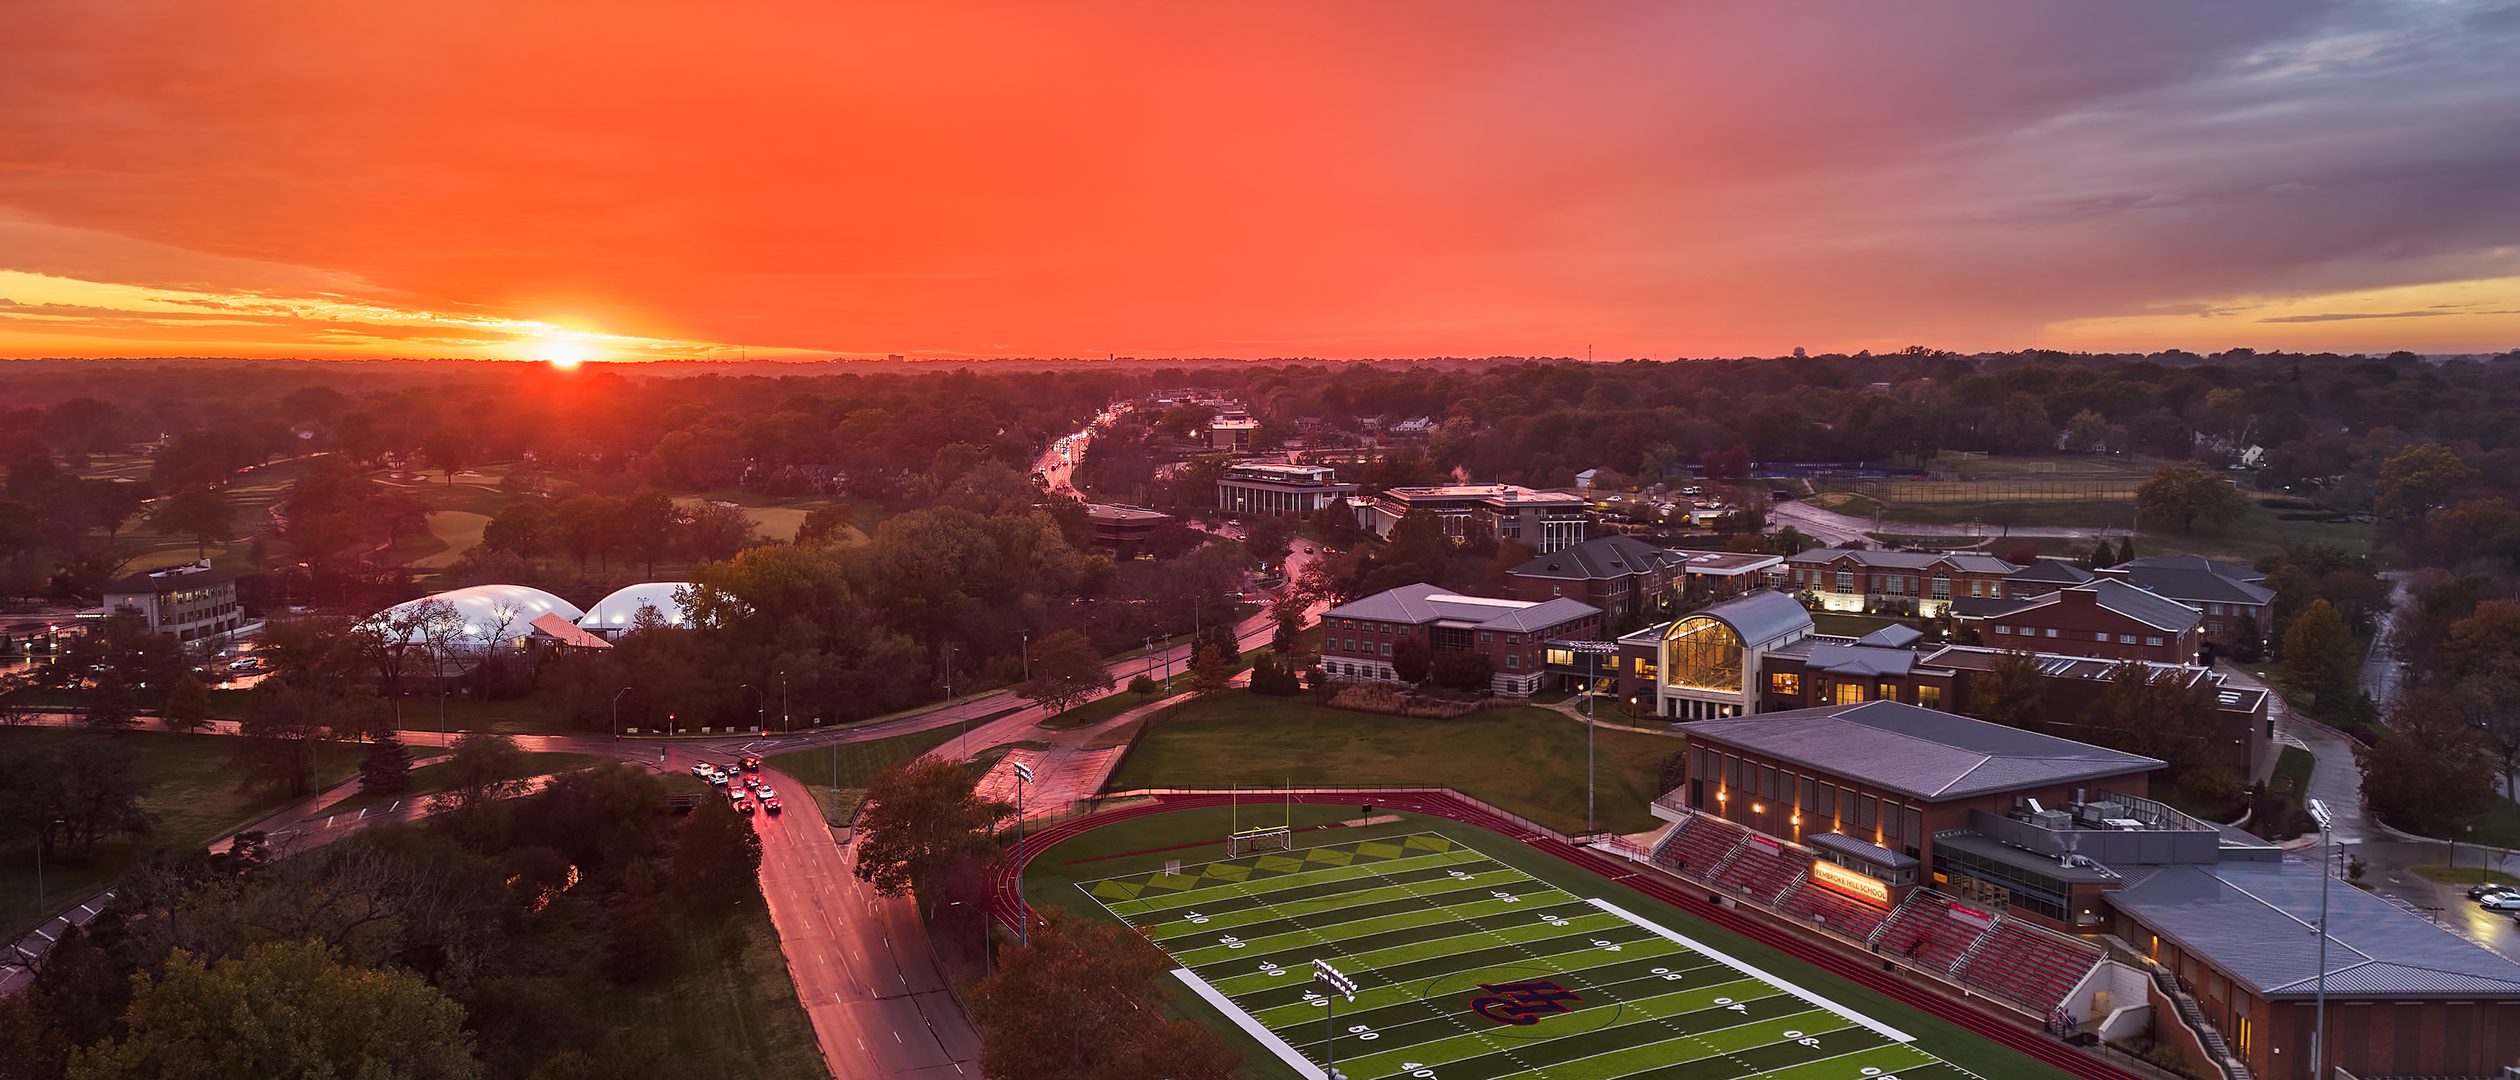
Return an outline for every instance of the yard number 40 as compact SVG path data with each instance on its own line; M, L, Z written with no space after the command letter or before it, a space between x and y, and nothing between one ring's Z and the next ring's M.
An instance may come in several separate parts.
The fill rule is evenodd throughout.
M1416 1062L1403 1062L1400 1067L1410 1077L1422 1080L1435 1080L1436 1074L1433 1069Z

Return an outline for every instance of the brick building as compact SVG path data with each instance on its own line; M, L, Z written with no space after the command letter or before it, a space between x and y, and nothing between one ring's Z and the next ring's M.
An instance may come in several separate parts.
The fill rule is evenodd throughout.
M244 628L245 620L232 573L212 568L207 561L129 575L106 586L102 598L106 614L131 613L141 616L150 631L186 643L223 637Z
M1512 539L1544 555L1585 542L1592 520L1588 502L1581 496L1504 484L1397 486L1356 504L1359 526L1379 537L1387 537L1394 526L1411 511L1426 511L1439 519L1447 536L1462 536L1473 526L1483 527L1500 539Z
M1855 549L1822 548L1796 554L1787 559L1787 589L1814 594L1823 610L1859 612L1881 607L1915 605L1918 614L1928 617L1940 616L1955 600L2003 597L2006 578L2023 568L2002 559L1985 555Z
M1569 597L1538 602L1458 595L1423 582L1393 589L1334 607L1323 613L1322 668L1330 677L1345 681L1396 680L1392 658L1405 641L1423 641L1431 656L1470 651L1488 658L1492 671L1490 689L1499 694L1529 694L1540 688L1547 675L1543 655L1546 642L1596 640L1601 624L1601 610Z
M1098 549L1120 555L1133 555L1143 550L1147 542L1165 525L1173 521L1171 515L1145 508L1115 504L1087 503L1085 507L1093 544Z
M2190 556L2156 556L2136 559L2095 572L2101 578L2119 580L2179 602L2199 612L2203 619L2202 629L2205 639L2231 645L2250 635L2262 638L2273 631L2270 612L2275 593L2264 586L2264 575L2248 567Z
M2203 616L2188 606L2114 578L2099 578L2082 584L2064 587L2030 599L2008 599L1999 604L1969 607L1954 614L1961 625L1976 628L1980 643L1998 647L2115 659L2184 664L2197 662L2203 642Z
M1319 465L1302 465L1268 462L1244 462L1227 466L1217 481L1218 509L1227 515L1308 516L1336 500L1352 496L1358 487L1338 482L1333 468Z

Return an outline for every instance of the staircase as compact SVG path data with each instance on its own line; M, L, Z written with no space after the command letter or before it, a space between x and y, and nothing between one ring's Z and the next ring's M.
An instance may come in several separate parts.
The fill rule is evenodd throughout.
M2183 1023L2197 1035L2229 1080L2253 1080L2253 1074L2232 1052L2220 1033L2207 1022L2194 998L2183 990L2175 976L2166 969L2154 967L2151 972L2154 982L2175 1005Z
M1987 931L1978 936L1950 967L1951 976L1956 979L1963 979L1970 966L1997 936L1995 924L1990 924Z

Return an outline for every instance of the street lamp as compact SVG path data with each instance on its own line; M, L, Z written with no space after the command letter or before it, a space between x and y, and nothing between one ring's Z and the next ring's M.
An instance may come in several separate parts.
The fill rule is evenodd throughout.
M617 741L620 737L620 726L618 720L618 704L622 696L633 688L626 685L618 690L611 701L612 737Z
M1021 641L1020 646L1023 665L1023 676L1026 682L1029 682L1029 628L1024 628L1021 633Z
M2325 1077L2325 983L2327 947L2329 938L2328 911L2329 879L2332 875L2329 859L2332 842L2332 815L2321 799L2309 799L2307 807L2321 833L2321 875L2318 964L2316 978L2314 1029L2312 1039L2312 1078Z
M788 734L790 727L790 717L788 687L785 671L781 669L778 673L782 692L782 736Z
M38 905L37 910L39 917L48 913L44 874L43 856L47 841L46 836L48 829L67 827L66 819L56 818L48 826L40 825L36 828L35 861Z
M760 689L747 684L740 684L740 689L751 691L755 694L757 707L756 712L756 733L766 733L766 697Z
M1023 882L1025 836L1024 812L1023 808L1025 788L1035 779L1032 769L1020 760L1011 764L1017 783L1018 816L1016 825L1017 837L1015 853L1016 881L1016 907L1019 918L1019 945L1028 946L1029 912L1024 899Z

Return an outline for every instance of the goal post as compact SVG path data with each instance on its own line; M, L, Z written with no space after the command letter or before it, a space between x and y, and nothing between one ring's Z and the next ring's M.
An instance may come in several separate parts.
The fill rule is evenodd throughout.
M1276 826L1240 830L1229 834L1228 841L1229 857L1236 857L1268 850L1286 850L1291 848L1291 828L1284 826Z

